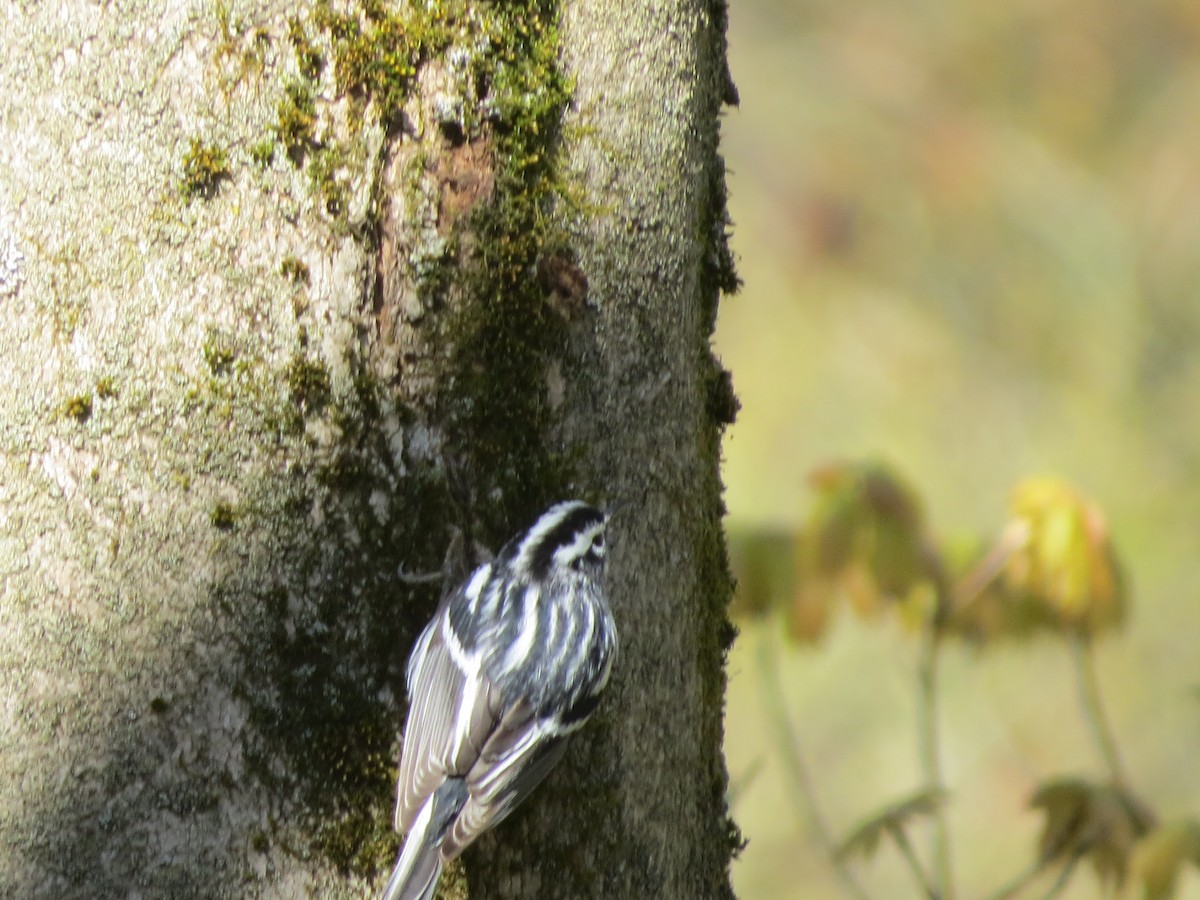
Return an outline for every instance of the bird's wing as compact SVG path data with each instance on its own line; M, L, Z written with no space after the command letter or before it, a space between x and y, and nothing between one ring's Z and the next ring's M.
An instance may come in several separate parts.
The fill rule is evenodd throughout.
M541 782L560 759L565 749L565 734L553 721L536 717L528 703L522 699L508 709L495 727L467 776L468 799L459 815L445 836L441 851L444 858L451 859L486 830L499 823Z
M439 614L429 625L414 649L408 672L410 705L400 760L395 821L396 830L405 833L409 831L430 794L449 776L464 776L472 770L495 727L500 712L498 694L483 670L478 654L466 654L450 630L445 614Z

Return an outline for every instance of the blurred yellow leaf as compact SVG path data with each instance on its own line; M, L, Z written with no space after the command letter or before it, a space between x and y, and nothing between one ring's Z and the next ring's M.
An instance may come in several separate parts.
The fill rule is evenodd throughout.
M835 851L838 858L843 859L857 854L868 860L874 854L882 837L886 834L903 831L912 819L934 814L946 800L946 792L939 789L925 789L885 808L858 825L843 841Z
M1115 785L1095 784L1084 779L1062 778L1042 784L1031 798L1030 805L1043 811L1045 819L1039 843L1039 859L1042 865L1084 857L1089 858L1102 882L1122 886L1127 878L1134 846L1154 825L1154 814L1137 798L1128 791Z
M1134 852L1133 867L1143 886L1145 900L1166 900L1174 895L1180 867L1185 861L1200 869L1200 821L1187 820L1155 829L1139 842Z
M1054 477L1029 478L1016 485L1010 503L1013 519L1005 534L1022 534L1025 540L1010 549L1004 567L1004 585L1012 598L1024 598L1047 609L1055 624L1092 634L1119 626L1124 618L1126 602L1117 563L1100 507L1065 482Z

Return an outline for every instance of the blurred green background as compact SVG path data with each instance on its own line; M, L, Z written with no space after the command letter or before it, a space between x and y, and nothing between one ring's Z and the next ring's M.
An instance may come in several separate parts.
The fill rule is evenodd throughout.
M1077 485L1104 509L1131 586L1131 614L1122 631L1103 638L1097 652L1101 688L1135 788L1163 820L1200 815L1200 476L1200 4L1197 0L992 2L735 0L730 9L730 63L742 100L722 125L742 292L723 304L715 343L744 405L724 444L730 536L798 529L813 504L807 473L830 459L885 459L917 489L937 537L993 539L1006 521L1009 490L1021 478L1053 471ZM779 655L786 703L831 828L840 838L877 809L923 786L914 731L916 643L892 617L863 622L842 607L816 647L787 643L779 617L738 619L742 633L731 656L726 751L736 788L735 815L749 842L733 872L741 900L842 897L826 857L797 808L767 727L760 660L766 641ZM1027 805L1035 785L1053 776L1105 774L1080 711L1069 656L1060 641L1045 637L978 649L949 645L942 668L942 742L957 897L986 898L1033 861L1041 820ZM873 899L919 896L898 853L886 844L872 860L852 864ZM1083 865L1059 897L1100 897L1100 881ZM1179 882L1178 897L1200 898L1200 875L1190 869ZM916 851L928 858L927 831L914 831ZM1043 897L1053 878L1019 896Z

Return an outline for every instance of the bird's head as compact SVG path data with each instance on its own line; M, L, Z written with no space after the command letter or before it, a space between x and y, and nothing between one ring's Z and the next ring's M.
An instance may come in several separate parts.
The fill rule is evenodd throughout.
M606 534L609 515L597 508L578 501L566 501L550 507L518 540L511 550L516 569L527 569L535 580L547 580L560 573L574 573L598 578L602 575L607 551Z

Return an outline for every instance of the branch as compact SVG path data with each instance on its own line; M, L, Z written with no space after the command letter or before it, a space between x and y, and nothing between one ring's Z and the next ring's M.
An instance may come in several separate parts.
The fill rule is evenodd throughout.
M1093 645L1090 637L1083 633L1075 633L1069 639L1079 687L1083 711L1104 762L1115 785L1128 790L1130 782L1119 752L1113 730L1102 701L1095 665Z
M929 900L944 900L944 896L924 870L906 833L902 827L887 829L908 864L916 880Z
M987 900L1008 900L1028 886L1046 870L1046 864L1040 859L1037 860L1008 884L990 896ZM1084 854L1076 851L1067 859L1054 882L1043 896L1041 900L1051 900L1065 888L1077 864Z
M951 598L953 612L960 612L979 600L988 586L999 576L1014 553L1026 544L1029 538L1029 527L1027 523L1017 520L1009 524L986 555L954 587Z
M923 635L918 667L917 730L920 757L926 789L940 793L945 791L941 766L938 707L937 669L940 638L936 625L930 624ZM946 900L952 900L954 892L950 853L950 835L944 804L938 804L933 812L932 852L936 893L930 894Z
M1008 900L1029 885L1043 870L1043 865L1040 858L1006 885L990 896L987 900Z
M837 847L827 821L820 809L812 779L788 714L782 692L773 635L767 631L760 644L759 660L764 706L785 772L792 784L792 796L797 814L825 851L846 893L858 900L868 900L868 896L836 851Z
M1043 896L1042 900L1053 900L1066 886L1074 870L1076 865L1082 857L1082 853L1077 851L1070 856L1064 865L1058 877L1048 891Z

